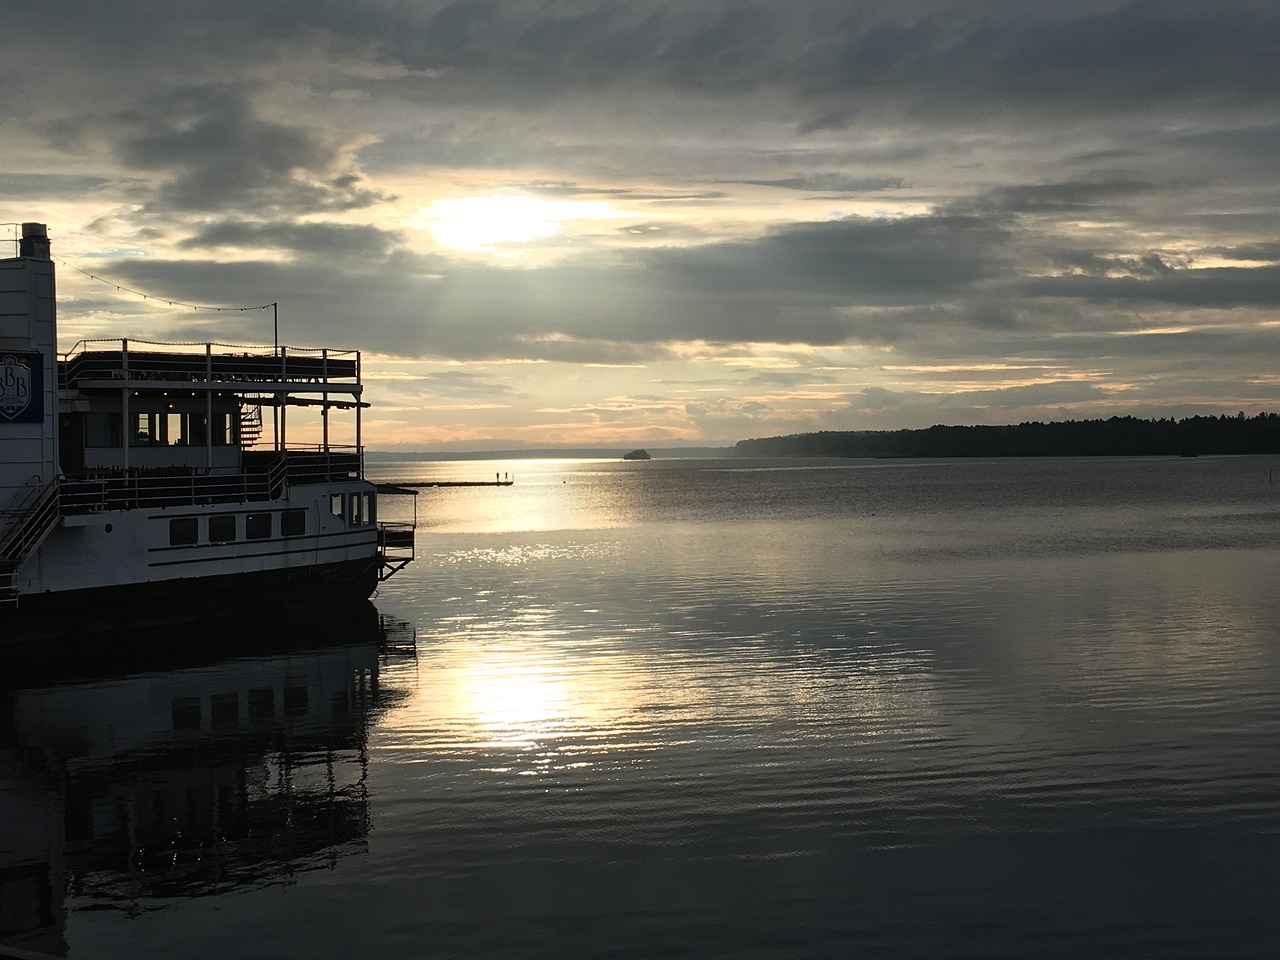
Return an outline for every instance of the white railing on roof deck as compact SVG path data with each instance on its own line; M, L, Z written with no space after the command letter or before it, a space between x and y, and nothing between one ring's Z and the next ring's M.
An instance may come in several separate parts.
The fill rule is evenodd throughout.
M360 351L348 348L302 347L282 345L276 347L258 344L233 344L210 341L204 342L172 342L144 340L131 338L82 339L59 356L63 360L70 360L80 354L93 351L110 352L117 350L125 354L138 345L147 348L138 352L153 350L175 353L188 353L202 356L207 353L217 356L275 357L292 355L316 358L326 356L336 359L354 359Z

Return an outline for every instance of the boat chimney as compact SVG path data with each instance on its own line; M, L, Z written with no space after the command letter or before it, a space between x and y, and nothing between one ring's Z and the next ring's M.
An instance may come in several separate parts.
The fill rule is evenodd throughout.
M50 245L45 224L34 222L27 222L22 224L22 235L19 245L19 256L24 257L47 260L51 259L50 252Z

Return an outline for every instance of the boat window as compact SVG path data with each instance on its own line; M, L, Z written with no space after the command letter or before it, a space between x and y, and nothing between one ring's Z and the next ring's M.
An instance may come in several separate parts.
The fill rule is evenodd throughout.
M88 413L85 418L85 442L87 447L94 448L121 448L121 419L118 413Z
M161 442L160 425L160 415L155 413L135 413L132 417L133 423L131 433L131 446L150 446Z
M188 416L187 429L187 441L188 445L197 446L204 446L206 443L206 418L202 415L192 414Z
M344 504L346 495L339 493L331 495L331 512L334 516L341 517L345 516Z
M306 509L291 509L281 512L281 535L287 537L300 536L306 533Z
M270 688L251 688L248 692L248 715L251 720L258 720L274 717L275 703L274 690Z
M171 699L171 714L173 729L178 730L196 730L200 729L202 718L202 705L200 697L176 697Z
M224 543L236 541L236 519L235 515L214 515L209 518L209 543Z
M239 725L239 693L231 692L211 695L210 704L210 720L212 729L231 729Z
M285 716L306 716L309 711L309 695L307 686L297 685L285 687L283 691L284 709Z
M351 513L350 524L354 526L372 523L371 508L371 495L367 493L357 494L352 493L351 498Z
M198 522L195 517L189 518L175 518L170 520L170 546L184 546L197 544L198 538Z
M251 540L269 539L272 532L272 513L251 513L246 515L246 539Z
M211 443L215 446L225 446L231 442L231 415L227 413L214 413L212 421Z

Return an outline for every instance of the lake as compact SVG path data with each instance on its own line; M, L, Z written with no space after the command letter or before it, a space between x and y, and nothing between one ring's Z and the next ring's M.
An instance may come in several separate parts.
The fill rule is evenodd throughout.
M1175 459L871 461L462 461L371 464L371 480L515 480L511 487L425 488L416 499L417 556L357 617L301 632L253 637L201 638L202 652L160 663L6 677L0 721L0 939L70 957L470 957L1275 957L1280 949L1280 488L1280 457ZM412 501L385 499L384 519L413 515Z

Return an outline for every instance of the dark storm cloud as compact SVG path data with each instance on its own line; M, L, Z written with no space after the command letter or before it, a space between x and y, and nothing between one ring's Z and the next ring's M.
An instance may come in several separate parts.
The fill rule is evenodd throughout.
M1146 276L1109 277L1085 276L1069 276L1028 280L1021 287L1027 295L1035 297L1064 297L1095 302L1138 302L1193 307L1280 307L1280 265L1248 268L1172 269L1157 259L1149 262Z
M1280 261L1280 241L1274 242L1257 243L1236 247L1218 247L1206 249L1205 253L1236 260L1263 262L1273 262Z
M953 204L956 212L1001 211L1013 214L1078 213L1125 202L1164 189L1169 189L1169 184L1159 185L1136 179L1111 179L1099 181L1069 181L1034 184L1017 184L994 189L980 196Z
M802 296L838 296L842 303L873 303L909 295L913 300L925 296L955 292L996 274L1010 232L999 223L977 217L942 214L896 219L851 218L779 229L762 240L708 245L688 250L661 251L648 255L649 266L674 283L682 278L703 291L783 291Z
M390 52L411 67L502 75L528 86L582 86L644 79L686 89L741 92L766 84L792 87L804 96L825 99L827 109L852 113L906 99L936 115L961 108L967 115L1017 104L1072 114L1101 107L1132 109L1194 96L1199 100L1258 101L1280 92L1280 59L1274 55L1280 34L1280 13L1259 4L1068 3L1042 9L1022 3L984 3L972 13L952 3L852 4L843 2L749 3L505 3L473 0L406 8L366 7L370 32L389 40Z
M1094 111L1126 112L1194 99L1198 103L1258 104L1280 93L1280 59L1273 55L1280 37L1280 14L1258 4L1213 5L1137 2L1124 4L1058 4L1050 8L1016 4L988 4L979 16L968 16L953 4L912 4L877 17L860 10L830 24L827 38L817 40L796 65L797 81L809 95L825 101L830 121L881 110L886 102L909 103L933 115L983 116L1033 109L1036 113L1085 116Z
M475 76L529 93L640 83L737 94L768 85L792 90L805 99L818 98L827 114L852 113L906 100L935 115L961 109L967 114L1033 105L1038 113L1130 109L1183 100L1259 103L1280 93L1280 14L1268 5L1251 3L1063 2L1046 8L1019 2L991 2L962 6L944 2L856 3L833 0L773 4L761 2L497 2L493 0L440 0L411 4L326 0L286 0L268 5L232 0L214 5L181 0L155 5L54 1L26 8L14 22L10 42L41 40L80 55L87 51L127 58L116 69L146 70L148 61L163 69L182 61L198 64L212 53L227 59L260 56L265 49L320 34L335 52L371 46L379 57L419 71Z
M222 221L205 227L179 244L184 250L221 247L261 249L268 248L284 253L310 256L383 258L404 240L399 232L382 230L372 226L317 223Z
M1119 273L1127 279L1141 279L1172 272L1176 267L1160 255L1153 253L1131 257L1103 256L1091 251L1049 251L1045 254L1055 267L1072 276L1083 275L1094 277L1105 277Z
M950 3L854 4L840 2L754 3L553 3L532 5L474 1L433 6L369 9L372 32L389 40L390 55L413 67L473 73L519 82L525 92L643 82L693 90L739 94L767 85L791 90L827 120L883 111L887 105L907 103L933 117L989 115L1003 110L1084 115L1098 109L1132 111L1193 97L1200 102L1258 103L1280 92L1280 13L1256 4L1064 3L1043 9L1020 3L982 3L974 13Z
M157 175L162 179L155 201L174 211L256 210L290 212L353 209L387 198L365 186L343 163L344 144L328 133L266 120L257 115L244 89L229 87L205 87L154 97L142 108L121 112L112 123L117 153L129 168Z

